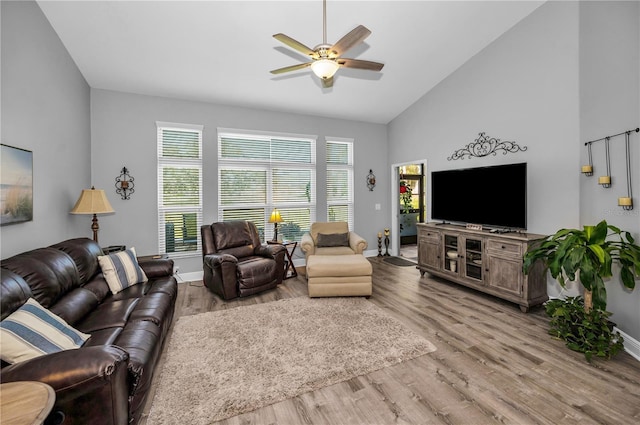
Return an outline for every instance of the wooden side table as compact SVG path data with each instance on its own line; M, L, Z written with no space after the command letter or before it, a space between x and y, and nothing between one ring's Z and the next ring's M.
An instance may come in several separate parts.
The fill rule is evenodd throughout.
M42 424L53 407L56 399L55 392L52 387L44 383L35 381L18 381L0 384L0 416L3 425L21 425Z
M298 242L296 241L267 241L267 244L272 245L281 245L285 247L286 251L286 263L284 274L284 279L295 277L298 275L297 271L293 263L292 256L297 246Z

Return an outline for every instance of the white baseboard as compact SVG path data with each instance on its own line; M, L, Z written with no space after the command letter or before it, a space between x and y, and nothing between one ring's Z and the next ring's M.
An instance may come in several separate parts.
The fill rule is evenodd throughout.
M624 350L637 360L640 361L640 342L616 327L615 326L614 330L620 333L624 340Z
M187 282L198 281L203 280L203 271L195 271L197 272L178 273L174 274L178 282Z

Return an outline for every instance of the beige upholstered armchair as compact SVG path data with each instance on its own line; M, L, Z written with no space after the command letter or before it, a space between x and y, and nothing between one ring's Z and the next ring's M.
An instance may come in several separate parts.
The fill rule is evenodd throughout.
M311 225L310 231L302 236L301 243L301 248L305 255L305 259L308 259L310 255L345 255L362 254L368 245L366 240L354 232L350 232L348 228L348 223L344 222L316 222Z

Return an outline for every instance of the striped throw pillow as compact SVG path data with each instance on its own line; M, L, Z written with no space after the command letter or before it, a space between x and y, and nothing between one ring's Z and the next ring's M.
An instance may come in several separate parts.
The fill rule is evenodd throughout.
M136 284L145 282L148 280L146 275L139 265L136 256L135 248L133 247L126 250L105 256L99 256L98 259L103 274L113 294L115 294L127 288Z
M69 325L61 318L43 307L34 298L29 298L24 305L0 322L0 357L6 362L11 364L20 362L44 355L70 349L80 348L90 336L78 331Z

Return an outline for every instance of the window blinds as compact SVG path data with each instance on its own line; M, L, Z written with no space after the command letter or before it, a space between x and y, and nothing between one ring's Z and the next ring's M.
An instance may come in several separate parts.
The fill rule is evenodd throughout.
M158 162L158 249L160 253L167 253L174 257L182 255L195 255L200 251L201 243L199 230L202 223L202 131L203 127L183 124L162 123L157 122Z
M326 144L327 170L327 191L328 221L345 221L349 224L349 229L353 230L354 213L353 190L353 141L332 141L328 140Z
M311 222L315 220L315 139L302 137L298 138L262 136L220 133L218 158L219 172L218 186L219 190L219 221L238 220L249 220L255 223L263 240L273 238L273 225L268 224L268 220L273 209L278 208L284 221L278 225L279 237L284 239L299 240L303 233L309 229Z

